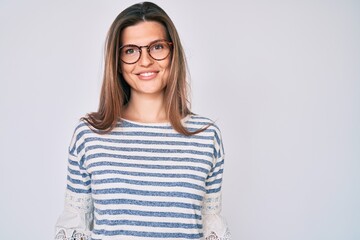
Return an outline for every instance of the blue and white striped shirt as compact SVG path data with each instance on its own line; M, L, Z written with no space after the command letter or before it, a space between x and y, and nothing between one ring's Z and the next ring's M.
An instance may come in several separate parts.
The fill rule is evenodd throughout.
M68 171L65 208L57 223L57 232L69 236L79 234L84 234L92 239L140 240L177 239L202 239L215 230L206 226L206 220L207 216L219 215L221 208L221 189L224 161L224 152L219 128L207 118L192 115L183 119L183 123L189 130L193 131L211 124L205 131L192 136L185 136L175 131L169 123L139 123L123 119L110 133L101 135L92 131L86 123L80 122L76 128L69 149ZM218 224L224 224L220 219ZM210 225L217 224L211 221Z

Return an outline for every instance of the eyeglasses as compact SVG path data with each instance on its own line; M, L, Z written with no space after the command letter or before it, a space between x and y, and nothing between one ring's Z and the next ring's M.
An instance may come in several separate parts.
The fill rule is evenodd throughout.
M139 61L142 52L142 48L146 48L149 55L149 56L155 60L159 61L163 60L168 57L171 51L173 44L174 43L164 40L158 40L151 42L149 45L145 46L139 46L132 44L124 45L119 48L121 61L127 64L133 64Z

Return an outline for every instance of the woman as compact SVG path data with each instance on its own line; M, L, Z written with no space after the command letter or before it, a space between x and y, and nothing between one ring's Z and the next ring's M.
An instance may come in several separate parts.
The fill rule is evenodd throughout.
M131 6L120 13L113 23L108 33L106 45L105 68L99 108L97 112L89 114L82 119L75 130L69 151L68 177L64 211L56 225L56 239L154 239L230 239L230 234L223 219L220 215L221 197L221 187L224 159L224 153L219 129L208 119L192 114L188 106L186 83L186 66L183 50L176 29L168 15L159 7L153 3L145 2Z

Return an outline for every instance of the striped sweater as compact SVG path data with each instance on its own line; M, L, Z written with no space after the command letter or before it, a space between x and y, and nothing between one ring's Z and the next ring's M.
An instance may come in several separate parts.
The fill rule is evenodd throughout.
M92 131L86 123L80 122L76 128L69 149L67 185L64 210L56 225L56 239L87 239L145 240L172 239L230 239L225 222L220 216L221 204L221 187L224 163L224 152L219 128L207 118L192 115L182 119L183 123L189 130L193 131L211 124L205 131L192 136L185 136L175 131L169 123L139 123L123 119L110 133L102 135Z

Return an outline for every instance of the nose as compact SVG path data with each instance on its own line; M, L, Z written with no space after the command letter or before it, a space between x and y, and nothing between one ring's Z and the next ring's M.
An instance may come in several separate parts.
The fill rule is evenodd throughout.
M154 61L154 59L150 56L148 51L146 50L148 49L142 49L141 54L139 61L139 63L140 65L145 67L151 65Z

